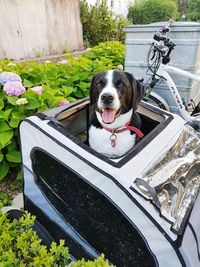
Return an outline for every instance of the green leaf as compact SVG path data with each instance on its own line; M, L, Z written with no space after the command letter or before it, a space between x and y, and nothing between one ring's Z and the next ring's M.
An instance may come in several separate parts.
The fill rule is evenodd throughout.
M23 83L24 86L29 88L33 86L34 84L30 81L26 79L25 80L24 78Z
M22 179L22 171L20 170L17 175L16 179L17 181L21 181Z
M28 99L28 104L26 104L25 108L29 110L30 109L36 109L40 107L41 103L40 104L39 100L35 99Z
M57 96L53 98L49 101L48 101L50 108L57 107L59 106L59 102L63 100L64 98L61 96Z
M11 199L7 193L1 192L0 193L0 203L4 204L2 206L7 206L11 205L12 202ZM1 207L1 204L0 206Z
M15 150L17 146L16 140L15 142L13 139L12 143L10 143L7 147L7 148L9 152Z
M76 100L77 99L73 97L69 97L66 99L70 102L75 102Z
M7 174L9 170L9 164L5 161L7 160L3 160L0 164L0 180L2 180Z
M10 130L10 128L8 124L4 121L0 121L0 132L4 132Z
M81 89L78 89L75 93L74 91L74 95L79 98L82 98L83 97L83 93Z
M15 106L17 105L16 102L19 98L16 96L7 96L7 99L9 103Z
M12 138L13 136L13 132L12 130L8 130L10 131L0 132L0 144L3 146L1 147L5 147L9 142Z
M6 154L6 159L10 162L16 163L20 163L21 161L21 155L19 151L14 150L9 152Z
M4 111L0 110L0 119L2 119L3 118L4 120Z
M67 87L63 86L62 89L66 98L67 96L71 95L74 90L74 88L72 87Z
M4 115L4 117L3 118L7 121L9 118L11 111L12 113L12 108L5 110Z
M13 118L17 119L22 120L26 118L27 117L24 111L18 111L20 110L16 111L13 111L12 114L12 119L15 119Z
M79 87L84 91L89 90L90 86L90 83L82 82L80 82Z
M4 156L1 152L0 155L0 162L3 160Z
M3 109L4 105L4 103L3 98L0 98L0 110Z
M20 163L9 162L9 164L10 168L14 168L18 166L19 164Z
M38 100L38 94L30 88L23 94L23 97L26 97L29 102L30 99L34 100Z
M9 123L10 127L15 128L17 128L20 122L20 120L16 118L12 118Z
M52 98L52 94L48 93L50 92L46 92L42 94L41 97L42 100L48 100L51 96Z

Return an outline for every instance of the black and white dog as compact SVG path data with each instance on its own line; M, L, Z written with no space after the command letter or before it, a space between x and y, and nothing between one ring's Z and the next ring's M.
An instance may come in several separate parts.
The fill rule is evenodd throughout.
M140 130L141 125L141 121L139 116L136 112L139 103L143 96L143 87L130 73L113 70L109 70L104 72L96 74L91 81L90 92L90 102L94 109L91 120L91 125L89 129L89 145L95 150L102 154L112 158L119 157L123 155L134 146L137 139L142 137L143 135Z

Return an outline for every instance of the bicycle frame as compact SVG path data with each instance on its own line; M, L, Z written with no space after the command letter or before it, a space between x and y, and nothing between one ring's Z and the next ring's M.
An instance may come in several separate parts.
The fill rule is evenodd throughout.
M174 100L177 105L179 112L183 119L190 122L194 121L196 118L189 115L187 111L186 110L181 97L177 88L174 82L168 72L171 72L190 79L200 82L200 76L196 75L184 70L182 70L176 67L161 63L156 73L156 79L164 78L165 82L166 82L169 89L172 95Z

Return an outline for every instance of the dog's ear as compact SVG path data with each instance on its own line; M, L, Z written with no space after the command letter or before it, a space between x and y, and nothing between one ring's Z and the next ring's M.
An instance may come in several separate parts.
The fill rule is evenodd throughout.
M103 72L98 72L100 73L95 74L92 79L90 85L90 103L92 106L95 102L95 92L96 94L95 86L97 79L101 76Z
M90 86L90 104L93 105L94 103L94 88L95 82L97 75L98 74L94 75L91 81Z
M138 105L144 96L144 85L140 84L142 83L137 80L133 78L133 107L135 111L138 107Z
M128 72L125 72L125 74L127 77L129 81L132 86L132 105L134 110L136 110L138 107L139 102L141 101L144 95L144 86L137 80L133 77L133 75Z

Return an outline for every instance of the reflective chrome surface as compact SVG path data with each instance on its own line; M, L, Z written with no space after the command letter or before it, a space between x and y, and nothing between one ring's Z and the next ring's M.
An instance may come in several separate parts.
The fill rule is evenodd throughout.
M164 218L171 222L172 229L179 234L184 226L184 223L188 217L194 202L198 194L200 186L200 134L195 131L189 126L186 125L180 134L171 146L167 145L165 151L162 152L142 175L141 177L136 179L135 182L140 192L146 198L151 200L157 207Z

